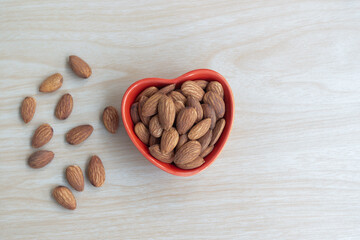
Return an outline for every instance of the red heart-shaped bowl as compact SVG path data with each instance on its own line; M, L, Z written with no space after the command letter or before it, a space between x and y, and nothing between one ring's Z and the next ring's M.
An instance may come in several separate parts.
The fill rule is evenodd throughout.
M123 97L121 109L123 124L131 140L141 153L152 163L159 168L171 174L179 176L192 176L202 171L213 163L223 148L229 136L232 127L234 115L234 100L231 88L223 76L213 70L205 69L197 69L189 72L174 79L148 78L140 80L134 83L128 88ZM136 98L144 89L151 86L162 87L169 84L176 83L177 88L184 82L190 80L200 80L217 81L222 84L224 91L224 99L226 107L225 117L226 125L220 138L215 145L214 149L209 155L205 157L205 163L201 166L197 168L188 170L181 169L172 164L164 163L156 159L150 155L148 148L136 135L134 131L134 125L131 118L130 109Z

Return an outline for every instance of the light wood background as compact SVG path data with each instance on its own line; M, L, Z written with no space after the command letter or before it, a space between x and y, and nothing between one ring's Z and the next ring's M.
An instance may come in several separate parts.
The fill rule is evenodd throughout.
M164 1L98 1L94 0L80 1L31 1L7 0L0 3L0 239L266 239L360 239L360 0L279 1ZM235 121L231 136L219 158L210 168L196 176L185 178L170 175L155 167L142 156L132 144L122 126L116 135L109 134L101 124L100 115L105 106L113 104L119 111L122 96L129 85L137 80L148 77L173 78L196 68L209 68L218 71L228 79L235 95L236 107ZM94 188L87 182L83 193L74 192L79 207L74 211L63 209L51 198L51 189L58 185L67 185L63 175L66 165L77 164L84 168L91 154L99 154L106 168L106 182L102 188ZM36 127L45 121L53 126L55 134L51 142L43 148L55 151L55 159L43 169L35 170L28 167L26 161L31 152L30 138ZM71 127L88 122L95 127L93 135L79 147L65 144L64 135ZM69 54L81 55L93 68L93 76L87 80L78 79L69 69L66 63ZM74 96L74 111L68 120L62 121L55 119L53 112L58 99L67 91ZM64 86L53 94L41 94L37 90L42 80L57 71L64 75ZM38 107L33 121L26 126L20 119L19 107L24 97L30 95L37 99Z

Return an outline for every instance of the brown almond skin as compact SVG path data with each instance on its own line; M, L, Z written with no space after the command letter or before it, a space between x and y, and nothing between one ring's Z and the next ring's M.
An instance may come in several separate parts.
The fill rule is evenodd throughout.
M150 117L146 116L146 117L142 115L142 109L145 103L148 99L148 97L144 96L142 96L139 100L138 108L138 112L141 122L146 126L148 126L149 125Z
M201 147L201 152L203 152L209 145L212 138L212 131L210 128L205 135L198 139L199 143L200 141Z
M136 124L134 128L135 133L138 137L144 144L148 145L149 143L150 134L148 129L146 127L142 122L140 122Z
M183 94L177 91L172 91L168 94L169 98L170 96L174 102L179 101L180 101L184 104L186 103L187 99Z
M175 150L177 151L177 150L189 140L187 136L187 134L183 134L179 136L179 140Z
M174 163L177 164L186 164L192 161L201 154L201 144L197 141L190 141L186 143L181 147L179 148L175 155L174 159Z
M159 121L161 125L164 130L169 130L173 125L175 119L176 111L175 106L173 100L169 97L165 95L161 97L158 104L158 115Z
M63 80L63 76L59 73L57 73L50 76L43 81L40 86L39 89L40 92L48 93L53 92L60 88L62 86Z
M164 154L160 151L160 147L159 144L156 144L149 147L149 151L152 156L158 160L165 163L172 163L174 158L174 152L172 151L168 153Z
M158 88L154 86L151 86L147 88L140 93L137 97L135 101L136 102L138 102L142 96L144 96L148 98L150 97L157 92L158 92Z
M176 114L178 114L184 107L185 109L185 105L180 101L176 101L174 102L175 110Z
M211 123L211 119L209 118L208 118L201 121L191 128L191 129L188 134L188 138L191 140L195 140L200 138L206 134L210 127Z
M210 130L211 128L212 130L215 126L217 120L215 111L214 111L213 107L212 107L208 104L202 104L201 107L202 105L203 113L203 118L210 118L211 120Z
M209 82L205 80L195 80L194 82L198 85L203 89L207 89L206 88Z
M204 91L200 86L193 81L185 81L181 86L181 90L184 96L189 97L187 96L192 96L196 98L199 101L201 101L203 97L205 92Z
M206 90L207 92L212 91L216 93L222 98L224 98L224 91L222 86L219 82L215 81L210 81L206 88Z
M204 160L201 156L199 156L192 161L186 164L177 164L176 166L182 169L193 169L199 167L206 162Z
M226 124L226 123L225 119L219 119L216 124L215 128L213 130L213 134L212 139L209 145L211 146L215 144L216 144L216 143L220 137L223 131Z
M67 119L70 115L72 111L73 107L73 100L72 96L68 93L65 93L60 99L56 107L55 111L55 115L59 120L63 120Z
M138 111L138 104L139 104L137 101L135 104L134 102L131 106L130 111L131 118L133 122L134 125L140 121L140 117Z
M53 129L50 125L45 123L45 124L40 125L35 131L35 132L32 138L32 147L37 148L44 146L44 145L50 141L53 135Z
M203 118L203 110L200 103L196 98L192 96L188 96L186 104L187 107L194 107L197 113L197 117L196 122L198 122L202 120Z
M110 133L114 134L116 133L119 126L119 115L116 109L112 106L109 106L105 108L103 112L103 123L105 127Z
M69 63L71 68L76 75L82 78L88 78L91 76L92 72L91 68L90 67L84 60L77 56L73 55L69 56Z
M87 124L88 125L81 125L74 128L67 132L66 136L66 140L69 144L74 145L76 145L81 143L87 139L91 135L93 131L93 127L92 126Z
M153 146L153 145L161 143L160 142L160 138L155 138L155 137L151 135L149 139L149 146Z
M45 166L51 162L54 157L54 153L51 151L44 150L40 150L31 154L28 160L28 165L31 167L36 169L41 168Z
M197 114L195 108L191 107L186 107L179 112L176 119L176 128L178 132L180 135L184 134L192 127L195 122L197 118Z
M171 152L175 148L178 143L179 139L179 135L176 129L172 127L168 130L165 130L161 138L161 146L160 144L161 152L164 154Z
M93 186L98 187L102 186L104 184L105 180L105 170L103 164L101 160L98 156L94 155L95 156L92 156L89 162L87 170L87 175L90 182Z
M154 115L150 120L149 125L149 130L150 134L156 138L162 137L161 136L163 132L163 129L159 121L158 115Z
M175 84L171 84L169 85L168 85L164 87L159 90L159 93L166 94L167 94L172 91L174 90L176 85Z
M199 155L204 158L209 154L211 153L214 147L215 146L211 146L207 147L204 151L201 151L203 152Z
M55 200L62 206L67 209L72 210L76 209L76 200L70 189L64 186L58 186L53 190L52 194Z
M218 119L223 117L225 113L225 105L224 101L219 94L215 93L216 92L208 91L204 96L204 100L203 98L204 103L208 104L213 107L216 114L216 116Z
M31 97L26 97L23 101L22 103L20 112L23 120L25 123L29 123L32 119L35 113L36 107L36 102L35 98Z
M66 168L66 178L69 183L76 191L80 191L80 192L84 190L84 178L83 173L80 167L76 165L71 165Z
M161 93L159 89L159 91L150 97L145 103L142 108L142 113L141 113L144 117L148 117L152 116L156 114L158 109L158 104L161 97L165 95Z

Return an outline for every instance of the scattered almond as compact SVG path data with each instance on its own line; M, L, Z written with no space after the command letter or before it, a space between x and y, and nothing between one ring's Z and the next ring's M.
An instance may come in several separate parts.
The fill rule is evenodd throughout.
M146 127L142 122L138 122L135 126L134 129L135 133L138 137L144 144L148 145L150 136L149 130Z
M75 74L80 77L83 78L88 78L91 76L92 72L91 68L90 67L84 60L77 56L71 55L73 56L69 56L69 62L70 66Z
M87 175L90 182L93 186L98 187L102 186L104 184L105 180L105 170L103 164L101 160L98 156L94 155L95 156L92 156L88 165L87 171Z
M42 92L46 93L53 92L60 88L62 86L63 80L63 76L59 73L57 73L50 76L42 82L42 83L39 88L39 91Z
M70 115L72 111L73 107L73 100L72 96L68 93L66 94L64 94L60 99L56 107L55 111L55 115L58 119L63 120L67 119Z
M36 168L41 168L45 166L49 163L51 162L54 157L54 153L51 151L44 150L40 150L31 154L28 160L28 165L33 168L38 169Z
M62 206L70 210L74 210L76 207L76 200L70 189L64 186L58 186L53 190L52 194L55 200Z
M174 152L172 151L168 153L164 154L160 151L160 147L159 144L156 144L149 147L149 151L152 156L158 160L165 163L171 163L173 160L174 156Z
M88 125L81 125L74 128L67 132L66 136L66 140L69 144L74 145L76 145L81 143L87 139L91 135L93 131L93 127L92 126L87 124Z
M36 107L36 102L35 98L31 97L26 97L23 101L21 106L21 110L20 110L22 118L25 123L27 123L31 121L35 113Z
M66 178L70 185L77 191L83 191L84 189L84 178L83 173L80 167L76 165L71 165L66 168Z
M160 148L161 146L161 152L164 154L171 152L176 146L179 140L179 135L176 129L172 127L168 130L165 130L161 138L161 143Z
M34 134L32 138L32 147L37 148L38 148L43 146L50 141L53 135L53 131L52 127L48 124L42 124L36 129Z
M117 111L114 106L109 106L105 108L103 114L103 123L105 127L110 133L115 134L119 126L119 116Z
M174 122L176 113L175 106L172 99L169 97L165 95L163 95L160 99L158 105L158 116L161 127L165 130L169 130L172 126Z

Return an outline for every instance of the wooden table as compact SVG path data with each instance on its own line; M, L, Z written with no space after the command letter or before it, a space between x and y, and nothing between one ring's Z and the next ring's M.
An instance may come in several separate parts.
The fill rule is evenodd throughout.
M0 18L0 239L297 239L360 239L360 1L208 1L43 1L1 1ZM128 86L136 80L148 77L174 78L190 70L199 68L211 68L227 77L235 95L236 113L231 137L216 162L205 171L193 177L183 178L168 174L155 167L142 156L132 144L122 125L117 135L111 135L104 128L100 119L103 108L111 104L119 110L122 96ZM64 177L64 169L71 164L78 164L84 169L92 154L100 155L106 169L106 182L102 188L94 188L87 180L84 192L74 192L79 206L75 211L64 210L51 198L51 190L58 185L68 185ZM45 148L55 151L55 159L45 168L36 170L29 168L26 161L33 150L30 146L30 138L34 130L43 122L51 123L55 132L53 139ZM63 136L70 128L83 123L92 124L95 128L92 136L80 146L69 146ZM87 81L73 75L67 64L67 57L72 54L81 56L92 66L93 74ZM74 98L74 112L65 122L54 118L54 108L60 96L68 91ZM24 96L34 96L39 104L33 122L25 125L19 115L19 107ZM52 94L38 93L38 87L44 78L56 72L62 73L64 77L63 88Z

